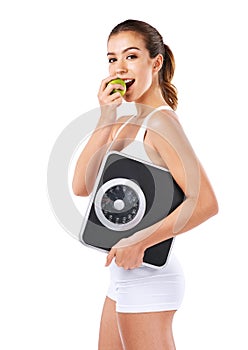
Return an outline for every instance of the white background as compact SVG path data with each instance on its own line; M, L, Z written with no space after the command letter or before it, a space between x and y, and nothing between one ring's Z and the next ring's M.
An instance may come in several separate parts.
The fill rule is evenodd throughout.
M0 295L0 348L4 350L24 349L29 350L97 349L98 328L102 305L108 283L108 270L104 267L105 255L85 247L68 235L56 220L49 205L46 187L47 164L52 147L61 131L75 118L97 106L97 92L101 80L107 76L106 39L113 26L128 18L145 20L157 28L174 53L177 65L174 82L179 91L179 114L181 122L212 183L219 201L220 211L218 215L199 227L178 237L175 248L185 271L187 286L184 302L174 321L174 333L178 350L248 349L246 317L247 313L247 206L247 128L245 124L247 117L247 37L245 1L165 1L146 2L142 1L89 1L20 1L11 0L0 2L0 54L1 174Z

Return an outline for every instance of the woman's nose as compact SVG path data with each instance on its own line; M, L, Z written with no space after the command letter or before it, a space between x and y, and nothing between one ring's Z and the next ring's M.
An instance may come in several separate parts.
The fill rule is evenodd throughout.
M121 59L121 61L119 61L115 68L115 72L117 75L124 74L127 72L127 67L125 63L125 61L124 63Z
M122 74L125 74L127 71L127 69L122 67L123 68L120 68L116 69L116 74L120 74L118 75Z

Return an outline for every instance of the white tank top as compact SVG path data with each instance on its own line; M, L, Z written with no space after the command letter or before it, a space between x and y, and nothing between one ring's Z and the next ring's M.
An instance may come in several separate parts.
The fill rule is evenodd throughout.
M152 163L152 162L147 153L144 146L144 138L147 127L148 122L151 117L156 111L161 110L172 110L171 106L167 106L163 105L163 106L158 107L155 109L145 117L141 126L134 140L127 146L121 150L121 153L123 153L129 156L133 156L142 160ZM115 136L115 139L121 131L135 116L133 116L127 120L119 129Z

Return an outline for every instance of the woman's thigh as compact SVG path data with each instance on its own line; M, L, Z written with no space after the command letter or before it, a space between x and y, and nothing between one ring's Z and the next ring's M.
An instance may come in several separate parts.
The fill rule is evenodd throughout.
M106 297L103 308L100 326L98 350L123 350L122 344L118 327L115 301L107 297Z
M175 347L172 330L172 325L173 317L176 311L163 311L161 312L135 313L118 313L117 316L121 336L125 350L149 350L153 349L160 350L175 350Z

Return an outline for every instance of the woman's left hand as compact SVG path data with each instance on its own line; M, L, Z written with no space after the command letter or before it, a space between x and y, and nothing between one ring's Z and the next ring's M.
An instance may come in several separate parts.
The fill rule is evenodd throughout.
M130 244L129 240L127 237L126 239L122 239L114 246L113 246L108 255L106 259L106 263L105 266L109 266L113 259L114 258L117 265L118 266L123 268L127 270L137 268L142 264L145 250L141 243L142 242L134 243Z

